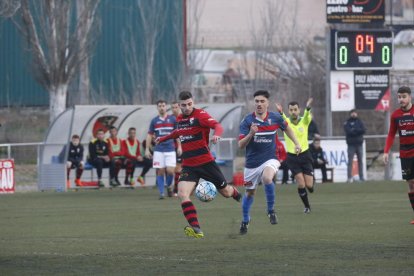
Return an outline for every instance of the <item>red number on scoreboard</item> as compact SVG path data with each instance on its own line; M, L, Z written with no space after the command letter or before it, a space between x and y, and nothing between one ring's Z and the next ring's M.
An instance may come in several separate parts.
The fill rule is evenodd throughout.
M373 35L363 35L359 34L356 36L355 45L355 49L358 54L366 53L373 54L374 52L374 39Z

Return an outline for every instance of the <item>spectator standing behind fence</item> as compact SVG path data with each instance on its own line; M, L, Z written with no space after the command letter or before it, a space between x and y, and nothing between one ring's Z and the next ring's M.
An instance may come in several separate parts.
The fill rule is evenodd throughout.
M362 121L358 117L358 112L353 108L350 112L350 116L344 124L344 129L346 137L347 148L348 156L347 173L348 179L348 183L353 181L352 171L353 165L353 159L355 154L357 155L358 165L358 169L360 181L364 181L363 168L363 147L362 147L364 139L363 136L365 133L366 129Z
M321 169L322 177L322 182L327 182L327 171L326 164L328 163L325 158L323 152L323 150L321 146L321 141L319 138L315 137L313 141L314 142L309 145L309 149L312 156L313 162L313 168L316 169Z
M71 169L76 169L76 173L75 186L81 186L82 184L80 179L84 169L83 154L84 156L84 147L80 143L80 138L78 134L74 134L71 139L69 146L68 157L66 162L67 172L67 187L70 188L70 173ZM59 155L59 159L63 162L67 147L66 144Z
M134 174L137 163L143 161L140 151L140 142L136 138L136 128L132 127L128 131L128 138L122 141L124 150L125 162L124 162L126 170L124 184L127 185L133 186L135 182L134 179Z
M104 184L102 180L102 171L104 167L109 167L110 164L109 149L108 143L105 140L105 134L103 129L98 129L96 133L96 138L92 140L89 144L89 157L88 162L93 165L96 169L98 178L98 187L104 187Z
M120 183L118 177L119 172L122 167L123 164L125 159L124 154L124 149L123 144L121 139L117 137L118 133L118 131L116 127L112 126L109 131L110 132L110 136L107 140L109 148L110 166L110 186L115 187L120 185Z

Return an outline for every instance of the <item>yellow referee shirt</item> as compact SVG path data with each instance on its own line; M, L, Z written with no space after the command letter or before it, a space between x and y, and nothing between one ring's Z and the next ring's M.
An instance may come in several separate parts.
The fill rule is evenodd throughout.
M312 119L312 116L310 110L305 109L303 117L299 117L299 120L297 124L294 124L283 112L282 117L286 120L293 131L301 147L302 151L303 152L307 150L308 150L309 146L308 141L308 128L310 123ZM287 137L286 132L284 132L284 136L286 144L286 149L288 153L296 154L295 149L295 145L292 140L290 140L288 136Z

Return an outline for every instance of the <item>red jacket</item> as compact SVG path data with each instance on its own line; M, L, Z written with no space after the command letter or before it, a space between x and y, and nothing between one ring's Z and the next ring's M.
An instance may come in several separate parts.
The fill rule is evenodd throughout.
M116 138L116 140L111 139L113 138L109 138L108 137L107 142L109 146L109 156L112 160L115 157L124 157L124 153L125 151L124 146L122 142L122 139L118 138Z
M279 161L282 162L285 160L286 160L287 154L285 148L283 144L279 139L277 135L276 136L276 156Z

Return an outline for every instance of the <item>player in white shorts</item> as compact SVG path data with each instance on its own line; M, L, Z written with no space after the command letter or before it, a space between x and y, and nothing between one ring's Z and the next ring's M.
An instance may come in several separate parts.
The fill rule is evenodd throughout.
M273 180L280 166L280 162L276 158L276 141L277 129L282 129L295 144L298 154L301 150L299 144L292 130L279 113L273 112L268 112L269 100L270 95L268 91L264 90L259 90L254 93L254 97L255 111L247 115L240 124L240 132L238 144L240 148L246 148L246 161L244 173L244 184L246 191L242 201L242 212L243 216L240 228L240 234L246 234L250 220L250 209L252 205L257 186L260 182L264 185L267 204L267 214L271 224L277 224L277 217L274 209L275 201L275 185Z
M275 159L270 159L258 167L256 168L245 168L244 171L244 180L246 189L257 189L257 187L262 181L262 175L266 167L273 169L275 175L278 171L280 166L281 165L279 161Z
M174 143L174 140L168 140L158 144L154 147L153 162L153 167L156 168L157 173L157 177L156 181L159 192L160 199L164 199L164 185L166 182L167 186L168 196L171 197L173 193L172 190L173 186L172 185L174 177L176 162L176 151ZM158 116L152 119L146 140L146 144L150 145L153 139L165 136L171 133L176 128L176 120L175 116L169 115L167 113L167 105L165 101L159 100L157 103ZM148 146L144 154L148 158L152 157ZM181 155L181 144L177 138L178 147L177 152Z
M176 165L176 153L175 151L171 152L166 152L154 151L153 158L153 167L157 169L172 167L175 167Z

